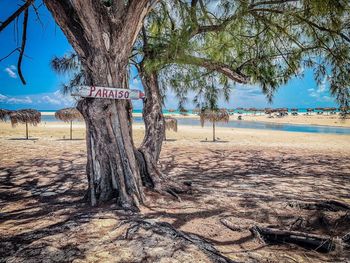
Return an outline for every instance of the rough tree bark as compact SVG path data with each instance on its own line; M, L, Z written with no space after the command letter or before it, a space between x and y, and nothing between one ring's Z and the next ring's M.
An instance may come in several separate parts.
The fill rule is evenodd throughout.
M143 63L140 63L138 67L139 72L145 92L145 95L143 111L143 116L145 127L145 135L140 147L135 151L135 155L138 161L142 181L144 185L161 193L167 192L179 198L178 193L182 193L190 191L190 183L179 183L174 181L169 178L164 176L157 166L165 134L165 128L164 117L162 111L162 100L159 87L157 72L146 72Z
M146 151L157 163L161 151L162 143L164 139L165 130L164 117L162 111L162 100L159 87L158 80L158 75L155 71L149 74L146 74L145 69L141 66L140 74L143 86L145 91L145 95L143 111L143 117L145 125L145 135L142 143L139 149L140 150L145 153Z
M116 1L109 7L105 6L103 1L81 0L70 1L66 0L44 0L46 5L79 56L87 78L87 84L120 88L128 88L127 65L132 46L141 27L143 19L148 12L152 1L148 0L131 0L126 3L122 0ZM138 205L144 201L140 175L134 152L134 146L131 134L131 126L130 105L128 101L121 101L89 98L80 100L77 107L84 117L86 123L87 159L87 173L89 185L88 197L92 205L97 205L116 197L119 205L125 209L138 210Z
M162 106L158 83L158 75L154 72L148 74L145 70L143 64L141 63L138 68L139 72L145 92L145 96L143 108L143 116L145 127L145 135L142 143L135 153L137 157L140 169L140 172L144 185L155 189L157 180L156 177L159 173L157 170L157 164L161 149L165 131L164 119L162 111Z

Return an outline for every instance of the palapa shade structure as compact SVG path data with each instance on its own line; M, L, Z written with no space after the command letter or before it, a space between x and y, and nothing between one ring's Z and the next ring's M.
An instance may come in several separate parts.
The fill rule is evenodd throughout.
M248 108L247 111L252 112L253 112L254 115L256 115L256 112L259 110L256 108Z
M2 109L0 109L0 120L5 122L9 117L9 113L11 112L10 110Z
M307 113L315 112L314 111L314 109L312 108L308 108L306 109Z
M177 127L178 129L177 123L177 119L170 117L165 117L164 121L165 123L165 129L168 130L174 130L172 131L177 132ZM164 135L164 140L166 140L166 131Z
M39 123L41 122L41 114L39 111L32 109L25 109L21 110L11 111L8 114L9 117L12 125L14 128L18 123L25 124L26 126L26 139L29 139L28 126L28 124L31 124L35 126Z
M192 114L197 114L195 115L200 114L201 110L198 108L196 108L192 110Z
M56 119L62 120L62 121L66 122L70 122L70 140L72 140L72 125L73 121L77 120L83 120L83 117L79 111L75 108L65 108L58 111L56 111L55 115Z
M215 142L216 141L215 136L215 123L218 122L223 122L227 123L229 120L229 115L227 111L223 109L218 109L220 110L203 110L200 114L200 119L201 125L203 128L205 121L208 121L212 123L213 127L213 142Z

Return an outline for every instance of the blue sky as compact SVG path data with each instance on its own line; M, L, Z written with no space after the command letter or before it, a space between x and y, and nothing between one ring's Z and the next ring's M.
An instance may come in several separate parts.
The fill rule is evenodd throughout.
M27 37L27 45L24 59L22 65L22 70L28 85L22 85L17 73L17 66L18 52L0 62L0 108L14 109L27 108L33 108L41 110L53 110L75 105L75 100L70 96L63 96L60 91L60 86L67 78L56 74L51 70L49 63L53 56L61 56L66 53L72 51L72 48L44 5L39 10L42 25L31 8L30 10ZM220 106L229 108L244 107L297 107L301 108L316 107L337 106L328 91L328 84L326 80L320 85L316 85L311 71L306 70L303 77L291 79L287 85L281 87L275 96L272 104L268 104L266 98L260 91L259 87L248 85L237 85L232 92L229 103L220 102ZM20 31L17 38L14 29L13 23L0 33L0 60L20 45L22 17L18 21ZM18 6L12 1L2 1L0 12L0 21L4 21ZM176 108L177 102L173 94L168 92L166 102L166 108ZM141 81L135 76L129 81L132 88L142 89ZM141 101L133 101L134 109L141 109L142 105ZM189 102L187 108L194 108ZM131 74L136 75L135 69Z

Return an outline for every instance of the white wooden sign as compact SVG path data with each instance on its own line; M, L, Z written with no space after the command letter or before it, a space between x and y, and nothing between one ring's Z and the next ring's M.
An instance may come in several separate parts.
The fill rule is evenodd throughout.
M124 89L118 89L106 87L90 86L80 86L75 88L71 95L73 96L77 96L91 98L115 99L133 99L131 100L143 99L145 95L142 91L138 90Z

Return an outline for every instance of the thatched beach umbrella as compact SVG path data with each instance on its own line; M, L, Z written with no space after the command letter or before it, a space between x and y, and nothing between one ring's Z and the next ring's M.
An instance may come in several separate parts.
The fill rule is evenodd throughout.
M320 107L315 108L315 111L317 111L317 114L323 114L324 108Z
M212 122L213 126L213 142L215 142L216 141L215 136L215 123L218 122L223 122L227 123L229 120L229 115L227 111L222 109L218 109L220 110L203 110L200 114L200 120L202 128L204 126L204 122L207 121Z
M0 120L5 122L9 117L9 113L11 112L10 110L2 109L0 109Z
M322 109L327 113L327 115L333 111L337 110L336 109L336 108L329 107L326 107Z
M199 114L200 113L200 109L198 108L196 108L192 110L192 114Z
M180 111L180 114L185 115L188 113L188 110L184 109L180 109L179 113Z
M251 112L255 115L257 114L255 113L259 110L256 108L248 108L247 111Z
M291 112L293 112L291 114L295 116L296 115L298 115L298 108L291 108Z
M273 117L270 115L275 112L275 110L270 108L265 108L264 111L264 113L269 115L269 117Z
M177 132L177 119L170 117L166 117L164 118L165 124L165 129L168 130L174 130L172 131ZM164 140L166 140L166 131L164 135Z
M79 111L75 108L65 108L58 111L56 111L55 115L56 119L62 120L62 121L66 122L70 122L70 140L72 140L72 125L73 121L78 120L83 120L83 117Z
M275 110L279 113L279 115L282 117L288 115L288 108L279 108Z
M11 111L8 115L10 119L11 123L13 127L17 125L18 123L22 123L26 125L26 139L30 138L29 137L28 130L28 124L31 124L35 126L39 123L41 122L41 114L39 111L32 109L25 109L21 110Z
M313 108L312 108L307 108L306 110L308 114L315 111L314 110Z

